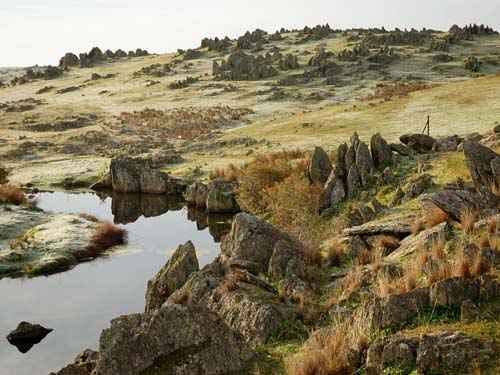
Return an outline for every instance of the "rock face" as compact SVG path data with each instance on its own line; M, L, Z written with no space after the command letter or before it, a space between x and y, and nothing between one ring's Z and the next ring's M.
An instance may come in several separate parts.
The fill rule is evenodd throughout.
M480 295L480 291L481 283L479 279L451 278L432 285L430 292L431 303L435 306L460 306L465 300L472 300L474 301L478 299Z
M179 179L169 176L153 168L151 159L140 157L117 157L111 160L110 169L113 190L118 192L127 193L169 194L174 195L182 194L186 187L184 182Z
M332 171L332 166L328 154L320 147L316 147L313 152L310 162L309 167L309 176L310 180L314 183L319 183L324 184L328 179Z
M199 208L205 208L207 199L208 192L208 188L204 183L200 182L195 182L187 187L186 191L184 194L185 199L189 204Z
M100 354L95 371L95 375L138 375L150 372L155 373L195 375L225 374L236 373L244 368L252 353L244 342L236 335L213 313L201 307L169 304L164 306L155 312L123 316L112 321L110 328L102 331L99 349Z
M474 183L477 189L491 191L494 185L498 188L500 187L500 155L496 153L492 150L484 146L477 142L470 140L466 140L464 143L463 148L468 168Z
M26 322L21 322L16 329L9 333L7 337L9 343L17 347L20 352L25 353L31 349L31 347L43 340L53 329L48 329L38 324L33 324Z
M199 266L194 245L190 241L185 244L178 247L164 267L158 273L153 279L149 280L146 295L146 303L145 312L152 311L161 307L161 306L172 293L183 286L193 272L199 271Z
M405 134L400 137L400 141L407 146L412 150L418 153L427 153L432 151L436 141L435 139L427 135L423 134Z

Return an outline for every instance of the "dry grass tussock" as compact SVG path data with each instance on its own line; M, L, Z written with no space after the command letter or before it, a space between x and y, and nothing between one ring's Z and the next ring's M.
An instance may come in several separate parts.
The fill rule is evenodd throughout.
M394 277L384 274L379 274L377 278L377 292L380 296L385 297L392 294L399 294L408 292L418 287L423 287L428 286L440 281L454 277L471 278L480 276L491 272L491 264L485 257L480 248L474 245L469 245L469 254L463 249L458 250L450 254L446 253L444 241L436 241L430 250L421 249L419 255L404 265L402 275L398 277Z
M23 190L15 186L7 184L3 184L5 185L0 185L0 203L5 204L22 205L28 202L27 198Z
M199 136L207 134L213 130L230 125L234 122L242 120L244 116L251 114L252 110L245 108L232 108L228 106L213 106L215 107L201 108L189 107L166 110L146 109L139 111L121 113L118 119L122 125L132 128L137 134L146 136L151 135L161 140L178 139L193 139Z
M108 249L114 246L121 245L126 243L128 239L128 235L126 230L122 228L116 226L109 222L100 222L95 232L90 241L90 243L87 249L87 256L94 257L98 256Z
M459 226L461 230L465 233L469 234L473 232L474 228L474 224L475 224L478 218L478 214L476 211L470 210L465 210L465 211L461 213Z
M402 97L406 96L411 93L417 91L425 90L433 87L434 86L427 83L421 82L411 82L407 83L401 82L395 83L379 83L376 87L374 93L366 97L365 100L369 100L380 99L389 100L395 97Z
M426 211L424 215L421 219L415 221L412 225L412 233L415 235L419 233L423 230L432 228L442 223L450 220L449 215L444 211L438 207L434 206Z
M334 322L331 326L320 331L315 332L298 353L286 361L286 370L288 375L345 375L354 373L357 364L352 364L353 353L359 352L364 350L368 347L371 337L371 331L370 326L371 318L366 308L359 307L352 318Z

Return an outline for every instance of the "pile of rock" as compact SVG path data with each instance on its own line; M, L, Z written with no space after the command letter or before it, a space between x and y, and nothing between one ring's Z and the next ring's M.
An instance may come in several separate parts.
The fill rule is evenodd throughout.
M455 40L473 40L474 36L479 36L499 34L492 27L485 25L481 25L473 24L467 25L462 28L455 24L450 28L449 33Z
M304 43L310 41L319 40L331 37L335 32L328 23L324 25L318 25L312 28L307 26L299 32L299 36L302 36L298 43Z
M25 84L32 81L41 79L46 80L50 80L58 78L62 76L65 71L61 68L55 67L50 65L44 68L28 68L23 76L18 76L11 80L10 84L13 86L18 85Z
M230 38L226 36L225 38L221 39L220 40L217 36L213 39L209 38L204 38L201 43L201 48L206 48L210 51L224 52L225 51L232 46L232 43Z
M266 61L265 57L260 55L256 57L241 51L237 51L229 56L227 60L219 63L216 61L213 62L213 75L220 80L256 80L269 78L277 75L278 71Z
M357 46L356 46L352 49L345 49L338 53L338 59L344 61L357 61L361 58L368 56L370 52L369 48L364 44L362 43Z
M377 48L382 46L397 45L421 45L429 41L432 37L432 31L424 29L420 31L416 30L417 29L405 30L403 31L397 28L394 31L378 34L369 33L364 36L363 43L364 43L371 48Z
M143 75L151 76L154 77L158 77L158 78L173 74L176 72L172 69L171 64L165 63L167 64L161 64L157 63L159 64L153 64L142 68L138 71L134 72L134 77L139 77Z
M266 38L267 32L257 29L252 32L248 31L242 36L237 39L237 49L253 49L256 44L263 44L267 42Z
M370 143L370 149L365 143L361 141L356 133L351 137L351 141L349 146L345 143L340 146L337 151L336 163L325 184L324 189L321 195L320 212L339 203L348 198L354 197L370 185L373 180L375 170L384 168L392 164L393 160L392 151L390 147L384 139L378 134L373 136ZM316 151L313 155L311 163L311 168L322 166L322 172L314 172L314 170L310 169L310 176L321 175L321 179L318 179L318 183L322 181L329 170L328 164L325 160L320 163L316 160L325 158L326 153Z
M186 189L184 196L186 201L191 205L198 208L205 209L207 213L236 213L240 211L239 205L236 200L236 195L235 193L236 187L235 183L225 181L219 177L207 184L200 182L195 182Z
M72 67L79 66L83 68L88 68L107 61L112 61L126 57L140 57L149 55L148 51L139 48L134 51L131 51L127 54L124 50L119 49L114 52L108 49L103 54L102 50L97 47L93 47L88 53L82 53L78 56L70 52L65 54L59 61L59 68L66 69Z

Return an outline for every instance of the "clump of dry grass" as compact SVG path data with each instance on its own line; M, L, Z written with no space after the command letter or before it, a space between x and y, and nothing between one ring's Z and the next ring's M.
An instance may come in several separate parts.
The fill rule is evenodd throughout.
M343 278L340 286L334 295L329 298L325 305L327 309L336 304L347 299L354 293L360 289L363 285L364 281L363 274L363 267L358 265L351 268L345 277Z
M328 328L321 331L315 332L298 353L286 361L286 370L288 375L345 375L355 373L356 364L352 362L353 353L358 353L364 351L368 347L371 336L371 318L367 309L363 307L359 307L356 311L353 317L335 322Z
M126 243L128 239L128 235L126 230L122 228L116 226L109 222L100 222L95 232L91 238L89 244L87 248L87 256L94 257L98 256L108 249L114 246L121 245Z
M459 226L461 230L465 233L470 234L472 233L474 229L474 225L477 221L478 215L477 211L475 211L468 209L461 213Z
M433 207L427 210L422 218L417 220L413 222L411 227L412 231L412 234L416 235L425 229L429 229L434 227L444 222L446 222L450 219L448 214L437 206L433 206Z
M23 190L18 187L9 184L0 185L0 203L5 204L22 205L28 202L27 198Z
M397 237L386 235L382 235L384 236L379 237L376 242L375 244L375 248L380 249L383 251L384 255L386 255L398 248L400 245L400 241Z
M366 100L370 100L379 99L390 100L394 97L403 97L413 92L428 89L434 86L427 83L421 82L397 82L395 83L389 83L391 84L383 83L377 84L376 88L374 93L363 99Z
M238 178L239 169L233 164L230 164L228 167L224 168L217 168L209 172L209 177L211 180L218 179L223 179L224 181L233 182L237 182Z
M341 265L344 258L346 254L346 249L345 245L340 242L337 238L333 238L335 239L330 239L327 243L325 247L325 260L329 266L337 266Z
M499 221L498 216L494 216L488 219L488 233L491 235L497 235L500 230L500 225Z

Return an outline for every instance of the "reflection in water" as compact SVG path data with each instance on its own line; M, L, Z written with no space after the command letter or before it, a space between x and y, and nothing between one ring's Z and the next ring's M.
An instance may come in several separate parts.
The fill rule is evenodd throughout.
M230 230L230 217L207 216L203 211L188 209L181 203L163 196L109 195L53 193L38 194L39 207L47 211L60 212L89 213L103 220L114 221L129 232L130 248L140 250L117 254L79 265L70 271L50 276L31 279L0 279L0 295L2 302L0 314L0 375L21 375L46 374L58 370L73 360L75 356L85 348L96 349L101 331L108 326L110 320L120 315L144 311L144 297L147 281L155 275L168 259L171 250L190 240L194 243L201 266L209 263L221 252L216 242ZM55 329L40 344L33 347L26 354L22 354L14 347L8 344L5 336L22 320L36 322Z
M123 194L117 193L112 193L112 212L115 224L128 224L136 221L142 216L147 217L154 217L162 215L170 211L179 211L184 207L184 203L176 197L171 197L164 195Z
M214 239L215 242L220 242L225 235L229 233L231 227L233 215L229 214L212 214L208 215L205 211L198 208L189 206L188 209L188 219L191 221L196 222L198 230L203 230L208 227L210 233Z

